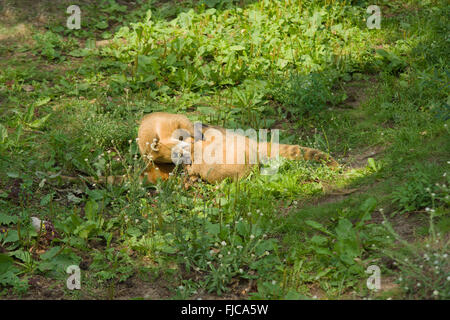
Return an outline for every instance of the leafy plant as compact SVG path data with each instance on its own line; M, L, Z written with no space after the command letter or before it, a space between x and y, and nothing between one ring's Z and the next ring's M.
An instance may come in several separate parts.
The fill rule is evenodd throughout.
M279 97L278 99L282 102L289 113L300 117L305 116L316 116L326 109L328 103L334 102L334 97L331 91L332 82L324 75L320 73L311 73L306 75L298 74L292 75L289 80L288 86L280 86L277 93Z

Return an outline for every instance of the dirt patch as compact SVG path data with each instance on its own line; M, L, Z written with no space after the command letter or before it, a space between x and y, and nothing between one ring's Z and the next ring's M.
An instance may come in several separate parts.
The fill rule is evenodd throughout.
M387 217L394 230L401 236L403 240L410 241L416 240L421 237L417 235L417 230L421 227L428 223L428 218L424 216L418 212L413 212L407 213L398 214L393 217ZM384 220L382 216L379 211L375 211L372 215L371 223L381 224Z
M153 281L144 281L137 276L133 276L117 286L113 298L119 300L126 300L140 298L154 300L169 299L172 295L169 289L168 285L164 280L160 279Z
M62 281L58 281L53 279L49 279L43 276L39 275L34 275L28 279L29 288L26 294L22 295L12 294L8 294L0 298L10 300L56 300L69 299L64 294L64 287L65 283Z
M376 159L382 154L386 147L384 146L374 146L355 154L348 155L348 156L343 158L343 161L346 166L350 168L355 169L363 168L367 166L368 162L367 162L369 158L373 158Z
M368 185L355 189L357 188L345 189L331 189L327 191L325 188L325 193L322 197L311 200L307 202L308 205L312 205L316 206L333 203L340 202L342 201L349 196L355 194L361 194L365 192L370 188L368 187L374 187L372 186L366 186Z
M203 291L191 297L191 299L200 300L245 300L249 299L249 293L256 291L256 283L254 280L246 281L242 282L242 281L237 280L230 285L231 289L229 292L225 293L220 296L216 294L210 293Z
M377 79L374 75L367 80L354 80L349 82L344 86L344 90L348 98L343 102L341 106L347 108L356 108L360 106L367 98L366 89L370 86L374 85L377 81Z
M23 181L22 179L18 178L12 178L14 179L10 179L4 189L7 193L7 199L13 203L18 204L20 203L21 191L21 185Z

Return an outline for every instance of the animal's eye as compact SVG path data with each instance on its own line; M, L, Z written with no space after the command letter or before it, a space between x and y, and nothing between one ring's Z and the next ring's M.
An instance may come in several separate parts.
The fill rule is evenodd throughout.
M179 139L181 141L183 141L184 137L182 136L180 136Z

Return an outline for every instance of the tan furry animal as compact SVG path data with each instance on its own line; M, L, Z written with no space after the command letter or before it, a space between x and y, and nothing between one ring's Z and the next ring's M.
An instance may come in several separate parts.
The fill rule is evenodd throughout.
M194 125L187 117L183 115L160 112L156 112L145 116L141 122L138 131L138 143L141 154L146 158L156 163L173 163L172 158L172 148L176 146L180 141L180 136L184 134L189 134L192 138L194 135Z
M140 151L144 158L150 163L146 174L149 181L154 183L159 176L163 180L169 178L169 173L174 167L172 160L173 152L181 142L189 150L191 162L184 164L190 176L197 176L211 183L218 182L226 178L241 178L246 176L261 160L274 158L278 155L285 158L297 160L299 159L323 161L330 166L335 167L339 164L328 155L318 150L294 145L279 144L267 142L256 142L256 137L249 138L241 132L237 132L214 126L204 126L194 134L196 130L193 123L184 115L157 112L144 117L140 125L138 133L138 142ZM163 169L158 168L161 164L165 164Z

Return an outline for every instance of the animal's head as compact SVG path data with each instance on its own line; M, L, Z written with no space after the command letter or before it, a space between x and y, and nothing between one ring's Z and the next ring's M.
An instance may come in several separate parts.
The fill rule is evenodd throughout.
M193 144L194 140L202 139L202 127L195 128L194 124L184 115L173 114L162 112L158 112L145 116L142 120L138 130L139 146L140 151L143 156L158 163L179 163L181 158L183 163L189 163L191 151L193 152Z
M147 146L146 151L147 157L155 162L161 163L187 164L191 163L191 153L193 140L187 130L181 129L175 129L169 137L162 139L156 134L152 140L145 142Z

